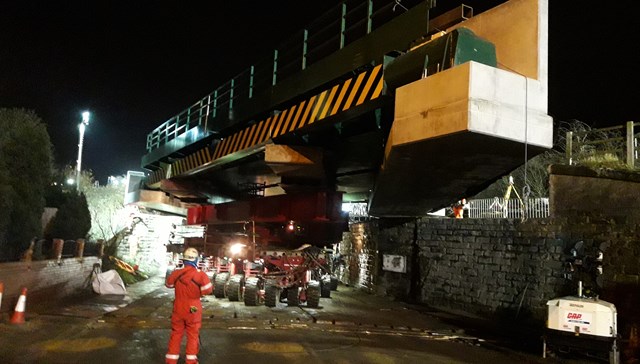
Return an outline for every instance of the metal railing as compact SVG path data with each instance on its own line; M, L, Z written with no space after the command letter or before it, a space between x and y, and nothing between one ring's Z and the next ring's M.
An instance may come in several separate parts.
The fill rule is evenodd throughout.
M566 157L570 165L604 162L625 164L628 168L633 169L640 167L639 156L638 139L640 139L640 132L636 132L636 128L640 127L640 123L629 121L624 125L605 128L593 129L578 132L570 131L566 133Z
M496 197L492 199L476 199L468 201L469 205L468 209L470 218L528 219L537 218L546 218L550 215L548 198L535 198L525 199L521 202L517 199L507 199Z
M358 222L370 220L370 216L368 214L368 208L366 202L346 202L342 204L342 211L348 214L349 220L351 222Z
M230 121L234 121L234 108L254 98L257 91L264 92L282 81L368 34L411 7L422 1L416 0L404 1L399 10L399 0L345 0L313 22L275 50L271 56L252 65L189 107L160 125L147 136L146 148L147 154L195 127L201 127L205 133L224 127Z

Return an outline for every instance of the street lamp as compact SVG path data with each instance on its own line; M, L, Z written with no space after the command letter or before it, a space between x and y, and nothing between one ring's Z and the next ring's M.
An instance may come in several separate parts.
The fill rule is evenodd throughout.
M76 185L77 191L80 191L80 182L81 170L82 154L84 134L86 127L89 123L90 116L90 112L84 111L82 114L82 121L79 125L79 133L78 156L77 162L76 181Z

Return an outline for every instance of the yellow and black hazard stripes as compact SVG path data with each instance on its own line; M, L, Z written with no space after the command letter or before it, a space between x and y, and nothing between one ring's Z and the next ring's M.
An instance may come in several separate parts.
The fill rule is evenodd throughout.
M213 159L210 147L206 147L201 149L177 161L172 164L172 175L179 175L187 172L197 167L209 162Z
M161 167L157 170L153 171L146 179L145 183L149 186L159 182L163 179L166 178L166 173L165 169Z
M168 171L162 167L152 172L147 178L145 183L150 186L159 182L163 179L182 174L213 160L210 147L207 146L181 159L174 162L170 165L171 176L168 175Z
M369 70L363 72L332 87L268 118L252 125L231 135L218 143L213 153L214 160L250 147L276 137L312 124L327 117L360 105L367 101L376 99L381 95L384 83L381 64Z
M313 124L318 121L358 106L368 101L376 99L382 94L384 83L382 66L378 65L372 68L327 89L267 118L238 131L219 141L212 150L208 146L172 164L171 168L173 176L185 173L201 165L239 151L249 148L266 141Z

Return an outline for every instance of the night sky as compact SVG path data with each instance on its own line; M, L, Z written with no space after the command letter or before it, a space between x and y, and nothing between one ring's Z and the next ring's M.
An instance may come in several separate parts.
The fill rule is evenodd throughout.
M0 107L20 107L34 110L45 122L54 145L56 161L59 165L74 164L77 157L78 125L84 109L92 111L91 123L85 135L82 167L91 169L102 184L108 176L125 174L127 170L139 170L147 134L162 123L206 95L257 60L265 57L290 35L339 2L338 0L270 1L208 1L206 7L190 5L197 2L169 2L145 0L125 1L58 1L0 0ZM639 121L638 76L640 29L633 13L632 0L614 1L615 7L603 3L550 0L550 90L549 113L556 120L578 119L596 127L619 125L628 120ZM478 0L464 2L480 11L501 1ZM435 12L447 10L463 2L439 0Z

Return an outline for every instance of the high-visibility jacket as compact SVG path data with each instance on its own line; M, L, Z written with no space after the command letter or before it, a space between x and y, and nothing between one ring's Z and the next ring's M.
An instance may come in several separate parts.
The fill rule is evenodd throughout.
M453 210L455 218L463 218L463 216L464 206L461 204L457 204L453 206Z
M202 295L210 294L212 291L212 285L208 276L203 272L189 265L185 265L185 267L174 271L166 280L166 286L169 288L175 288L175 293L174 312L179 312L181 304L189 302L200 304L200 299Z
M186 349L186 364L198 363L197 356L199 349L199 334L202 318L202 305L200 300L201 296L212 292L212 285L207 275L203 272L189 265L185 265L183 269L176 270L167 278L165 283L168 288L175 288L175 297L171 322L172 322L172 330L168 346L168 350L166 356L166 363L172 364L176 363L179 358L181 340L186 331L187 340Z

